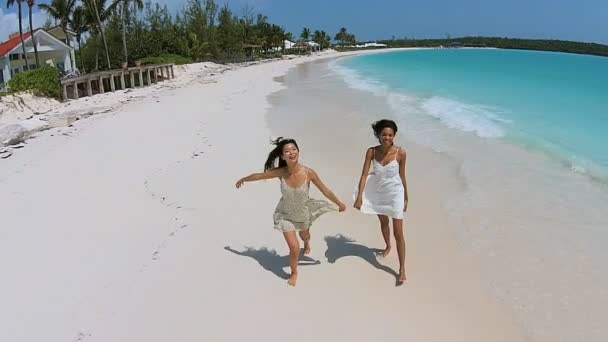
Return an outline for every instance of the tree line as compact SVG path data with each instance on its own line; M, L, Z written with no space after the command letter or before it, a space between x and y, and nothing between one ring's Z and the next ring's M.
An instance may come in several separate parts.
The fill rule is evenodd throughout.
M285 40L294 40L293 35L282 27L269 21L267 16L255 13L251 7L245 7L240 15L235 14L227 4L220 5L214 0L188 0L182 9L173 15L167 7L151 1L137 0L53 0L48 4L38 4L39 8L50 16L44 27L59 26L67 36L70 31L74 33L77 46L77 61L72 61L72 66L77 67L82 71L91 71L118 68L150 57L167 56L187 61L200 61L233 62L251 58L255 55L270 57L281 53ZM308 28L304 28L300 36L301 41L314 41L323 49L331 46L331 36L322 30L312 31ZM32 8L36 6L36 0L7 0L7 7L18 5L19 29L22 39L23 54L26 47L23 43L22 5L27 5L30 15L29 29L33 35L31 19ZM354 43L356 37L343 28L334 37L341 44ZM37 65L40 66L38 52L35 51Z
M524 39L493 37L464 37L460 38L430 39L395 39L380 41L390 47L434 47L443 46L447 47L452 46L489 47L508 49L536 50L596 55L601 56L608 56L608 46L600 44L557 40L529 39Z

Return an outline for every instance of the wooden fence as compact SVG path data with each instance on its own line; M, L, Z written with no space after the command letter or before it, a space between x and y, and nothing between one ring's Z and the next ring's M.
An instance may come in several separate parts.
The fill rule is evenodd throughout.
M160 65L150 65L85 74L75 77L62 80L63 96L64 101L71 99L76 99L86 96L91 96L95 94L103 94L109 91L124 90L130 88L135 88L147 86L169 79L175 78L174 69L174 64L164 64Z

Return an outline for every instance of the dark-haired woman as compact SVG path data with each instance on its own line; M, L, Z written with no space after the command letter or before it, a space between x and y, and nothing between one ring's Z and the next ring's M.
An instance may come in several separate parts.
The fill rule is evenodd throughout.
M389 218L392 218L394 234L400 266L397 284L401 285L406 281L405 258L405 241L403 227L403 215L407 208L408 196L405 173L406 159L406 151L394 145L394 140L398 129L394 121L384 119L371 124L375 137L379 140L379 145L369 148L366 152L363 168L359 184L354 195L355 200L354 207L364 213L378 215L381 230L386 246L382 254L385 258L391 250L391 244L389 224Z
M263 173L254 173L237 181L236 187L240 188L245 182L249 182L275 178L279 178L282 196L274 213L274 228L282 232L289 247L290 253L289 257L291 270L291 274L288 280L288 285L295 286L297 279L297 267L300 249L296 231L304 242L304 254L310 254L310 227L313 221L323 214L334 210L344 211L346 207L337 197L321 180L314 170L299 163L299 149L295 140L279 138L271 143L276 146L269 154L265 164ZM309 197L310 181L314 184L323 194L335 204L335 206L323 200L316 200ZM277 159L278 166L274 167Z

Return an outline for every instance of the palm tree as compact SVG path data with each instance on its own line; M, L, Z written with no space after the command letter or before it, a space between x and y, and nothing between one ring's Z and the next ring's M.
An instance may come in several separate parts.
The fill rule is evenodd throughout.
M83 6L79 6L74 9L73 16L71 24L71 28L75 33L79 51L81 68L82 72L86 72L85 70L84 61L82 55L82 48L81 43L82 39L82 35L89 30L89 25L87 21L86 10Z
M52 0L50 4L38 4L39 8L47 12L48 15L54 19L59 22L59 25L63 31L66 38L65 42L70 48L71 46L70 39L68 33L68 26L70 25L73 12L76 5L76 0ZM76 68L70 52L70 62L72 70Z
M124 62L128 64L128 56L127 39L127 35L126 37L127 31L126 14L128 7L129 3L132 2L136 10L142 10L144 7L143 0L115 0L113 6L117 6L120 2L122 5L121 13L122 27L122 32L124 56Z
M353 34L348 33L347 29L344 27L342 27L339 32L335 35L335 40L340 42L341 45L350 44L355 44L356 42L355 35Z
M321 31L319 30L315 30L313 34L313 36L312 40L317 43L321 45L322 38L321 35Z
M322 31L316 30L313 35L313 41L320 45L321 50L328 48L330 44L330 40L331 40L329 36L325 31L321 30Z
M26 51L24 42L23 38L22 17L22 9L21 4L22 0L7 0L6 4L8 9L9 8L14 5L15 1L17 3L18 7L19 27L20 37L22 48L23 55L25 59L25 61L26 69L29 70L29 65L27 59Z
M326 32L322 30L321 32L321 36L323 43L321 44L323 49L329 48L331 44L331 37Z
M88 22L92 23L92 25L96 26L96 30L101 36L104 46L106 57L107 65L108 69L111 69L111 65L108 46L103 27L103 22L106 21L111 11L114 9L116 2L106 8L105 4L106 0L83 0L88 10Z
M300 35L300 36L304 41L308 41L310 36L310 29L305 27Z
M270 38L271 45L270 43L271 48L275 48L284 47L285 33L285 31L283 27L273 24L271 26L271 40Z
M31 37L32 43L34 47L35 57L36 63L36 67L39 68L40 66L39 56L37 47L37 43L34 34L33 22L32 13L32 9L35 4L36 0L26 0L28 6L29 16L30 35Z

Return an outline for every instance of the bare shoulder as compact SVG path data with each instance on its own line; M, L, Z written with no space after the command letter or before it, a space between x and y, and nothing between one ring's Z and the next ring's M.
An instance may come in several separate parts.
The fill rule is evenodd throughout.
M366 151L366 157L372 158L371 157L373 156L374 152L377 147L378 146L373 146L369 147Z
M407 154L405 149L401 147L399 147L399 150L397 152L398 158L403 161L407 160L406 159Z
M312 168L302 165L304 168L306 173L310 180L317 177L317 174Z

